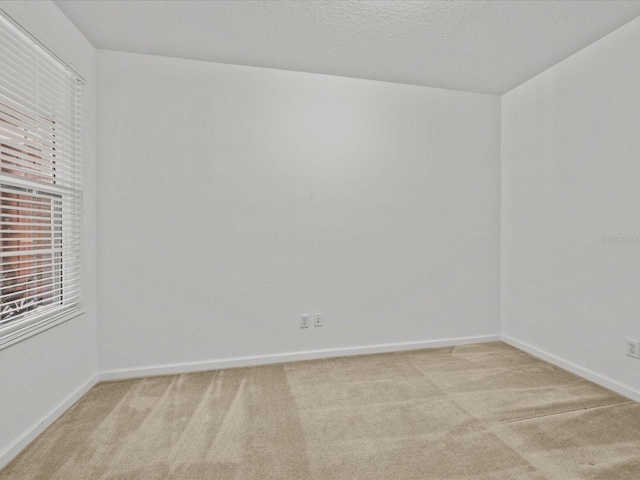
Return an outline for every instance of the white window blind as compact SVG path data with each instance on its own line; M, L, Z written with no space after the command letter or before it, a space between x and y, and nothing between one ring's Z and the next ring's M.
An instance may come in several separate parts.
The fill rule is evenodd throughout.
M0 15L0 332L0 348L13 343L59 323L82 312L81 280L82 238L81 119L82 81L77 75L5 17Z

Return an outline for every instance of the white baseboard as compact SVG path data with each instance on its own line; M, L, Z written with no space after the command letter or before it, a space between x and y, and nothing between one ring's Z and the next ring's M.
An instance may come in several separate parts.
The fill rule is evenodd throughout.
M15 440L10 445L0 452L0 470L6 466L25 448L68 409L94 386L98 381L98 376L94 375L81 387L73 393L64 401L38 422L31 427Z
M274 354L226 358L204 361L167 364L133 368L108 370L100 372L98 376L100 381L109 381L163 375L185 373L239 367L261 365L306 360L325 358L421 349L497 341L501 340L500 334L490 335L452 338L436 340L396 343L314 350Z
M586 368L545 351L506 335L502 335L502 341L510 345L548 362L560 367L606 388L635 401L640 402L640 391L630 386L624 384Z

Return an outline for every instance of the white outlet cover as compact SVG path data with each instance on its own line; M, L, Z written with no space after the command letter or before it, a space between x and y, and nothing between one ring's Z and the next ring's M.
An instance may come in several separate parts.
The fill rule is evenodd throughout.
M636 358L640 359L640 341L635 340L631 339L627 339L626 344L626 351L627 355Z

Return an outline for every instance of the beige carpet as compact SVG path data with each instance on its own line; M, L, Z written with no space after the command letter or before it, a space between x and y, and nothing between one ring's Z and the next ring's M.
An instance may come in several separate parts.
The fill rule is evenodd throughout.
M372 479L538 479L561 480L584 479L629 480L640 479L640 405L499 342L410 352L351 357L150 378L98 384L0 473L0 479L92 480L231 479L237 480Z

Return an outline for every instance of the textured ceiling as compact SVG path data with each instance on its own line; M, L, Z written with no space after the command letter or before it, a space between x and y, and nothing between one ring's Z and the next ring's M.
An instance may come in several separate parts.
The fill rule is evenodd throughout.
M542 1L350 1L108 1L56 0L57 4L97 48L370 79L496 94L502 94L640 15L640 1Z

